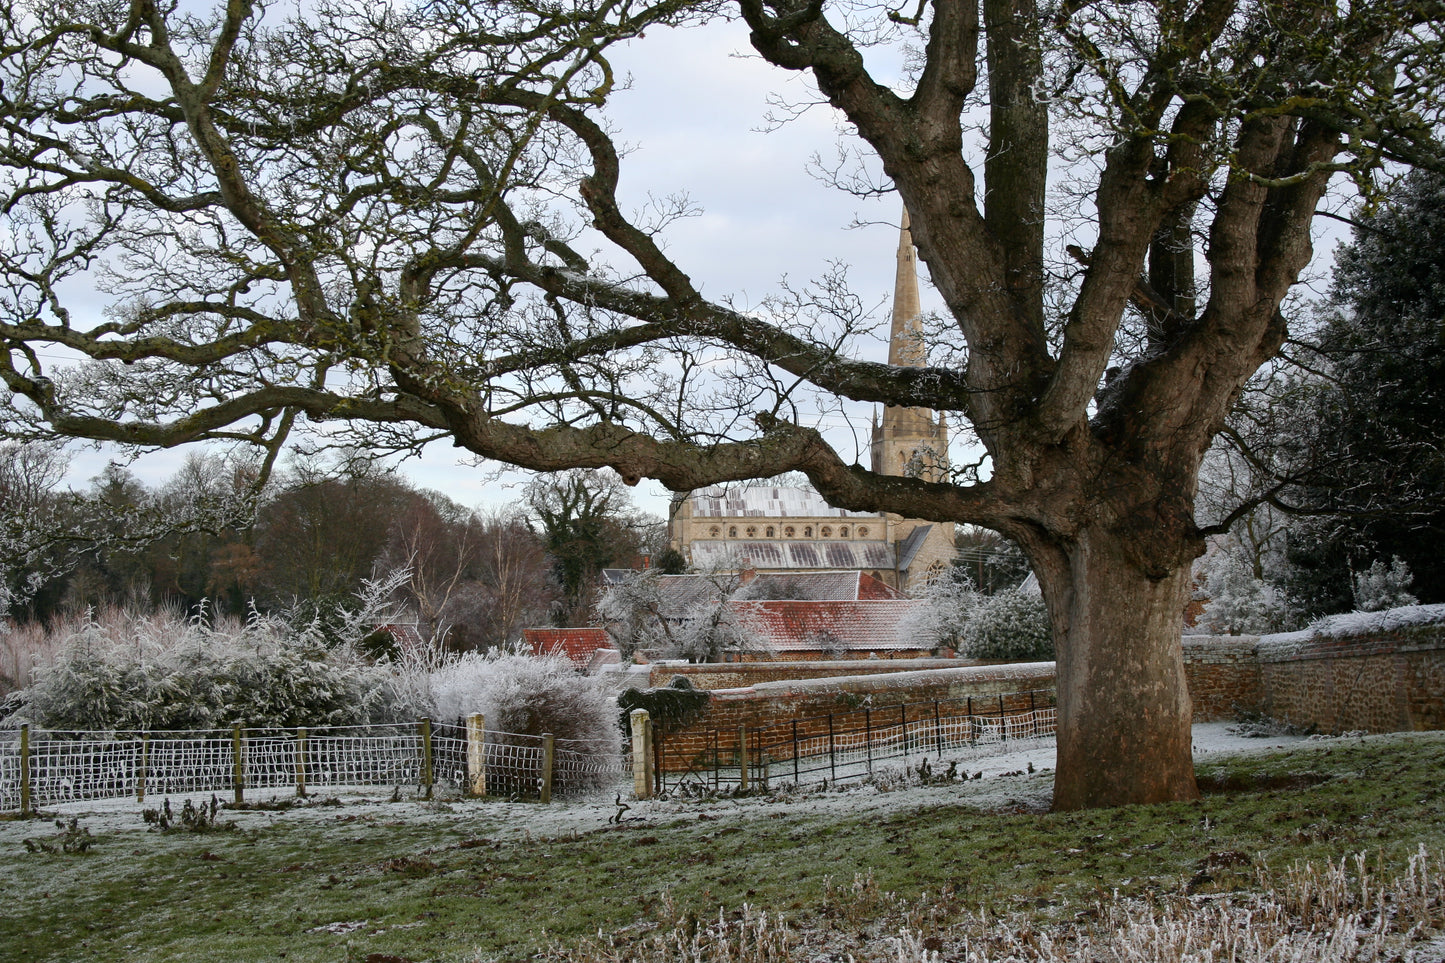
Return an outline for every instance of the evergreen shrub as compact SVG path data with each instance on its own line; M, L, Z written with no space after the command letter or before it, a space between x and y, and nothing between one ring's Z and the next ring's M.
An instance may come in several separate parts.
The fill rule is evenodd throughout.
M1012 590L989 596L978 596L963 625L960 634L961 647L969 658L1024 662L1053 660L1054 656L1051 628L1044 602L1039 595Z

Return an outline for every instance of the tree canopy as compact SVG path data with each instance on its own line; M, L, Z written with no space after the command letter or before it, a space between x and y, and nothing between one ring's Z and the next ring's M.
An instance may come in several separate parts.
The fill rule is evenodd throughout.
M141 0L19 0L0 15L0 79L3 85L0 377L13 397L6 431L163 447L216 438L277 450L296 430L355 435L372 449L404 449L440 437L478 455L540 471L611 466L629 483L650 476L677 490L798 469L837 506L983 525L1019 543L1039 576L1058 650L1060 730L1055 802L1060 808L1192 797L1188 701L1177 644L1191 561L1203 544L1193 510L1199 461L1247 378L1277 352L1288 331L1281 305L1312 254L1310 222L1337 173L1368 190L1389 163L1439 165L1441 2L1339 3L1320 0L1184 0L1157 3L924 0L912 11L827 0L472 2L379 5L327 0L290 12L243 0L206 9ZM855 343L863 318L836 278L752 308L705 296L665 246L670 208L631 216L617 198L622 152L598 113L617 84L609 53L618 43L723 16L742 17L755 52L783 74L804 74L906 204L918 250L947 309L927 366L899 367L868 360ZM943 481L878 475L832 448L801 406L805 394L943 411L973 433L988 459ZM899 49L912 66L900 80L876 72L874 52Z

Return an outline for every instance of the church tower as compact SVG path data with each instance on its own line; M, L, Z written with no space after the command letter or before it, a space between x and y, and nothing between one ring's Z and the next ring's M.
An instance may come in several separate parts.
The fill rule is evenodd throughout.
M948 439L945 419L928 408L889 406L885 407L881 424L874 420L871 442L873 472L890 475L910 475L938 481L946 476ZM897 257L897 264L889 346L889 365L923 367L925 361L916 255L911 236L906 208L903 213Z
M757 572L828 573L860 571L908 594L951 566L955 553L953 524L903 518L897 514L852 512L834 508L810 487L760 481L738 486L718 486L677 497L669 521L669 540L695 570L736 565L739 558ZM880 423L875 415L871 438L872 470L882 474L943 480L947 473L947 428L944 418L928 408L887 406ZM891 365L922 367L925 363L916 257L905 210L898 250L889 357Z

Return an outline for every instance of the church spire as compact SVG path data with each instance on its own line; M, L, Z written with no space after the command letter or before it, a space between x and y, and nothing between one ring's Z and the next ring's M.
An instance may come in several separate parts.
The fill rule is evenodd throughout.
M939 478L947 463L947 424L929 408L886 405L880 422L875 415L871 441L873 470L882 474L903 475L921 471L924 477ZM889 364L896 366L923 367L926 363L921 317L922 311L915 250L913 245L908 214L905 207L901 221L889 346Z
M909 215L905 206L902 215L890 333L889 363L893 365L922 366L924 358L920 317L922 313L918 282L916 253L911 236Z

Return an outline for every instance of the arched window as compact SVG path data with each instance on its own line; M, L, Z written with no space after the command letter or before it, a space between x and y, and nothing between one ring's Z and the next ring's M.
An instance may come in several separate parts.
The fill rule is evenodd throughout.
M839 538L849 538L849 529L846 525L840 527L839 532Z
M773 526L768 526L765 531L765 537L770 539L775 537L775 530Z
M812 526L805 526L804 531L804 538L813 538L813 530Z
M730 526L728 532L728 537L735 540L738 536L738 529L734 526Z

